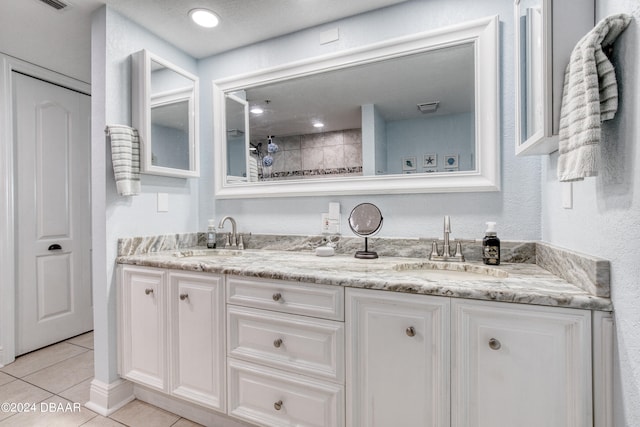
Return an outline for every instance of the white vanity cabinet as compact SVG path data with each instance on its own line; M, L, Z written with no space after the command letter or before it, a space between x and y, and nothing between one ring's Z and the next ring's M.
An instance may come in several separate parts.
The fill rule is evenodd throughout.
M228 276L227 280L228 370L228 414L259 425L268 426L344 427L344 291L342 287Z
M558 139L560 115L565 70L572 51L577 42L593 28L595 23L595 0L515 0L515 43L516 103L516 155L548 154L558 149Z
M215 410L256 426L355 427L386 426L449 427L608 427L612 425L613 318L609 312L454 298L249 277L125 265L118 266L119 374L139 385L143 400L151 388L166 399L185 400L202 408L204 419ZM196 410L193 404L184 411Z
M347 360L347 425L354 427L385 426L410 426L437 427L449 425L449 298L358 289L346 289Z
M485 427L508 426L531 427L579 427L592 425L591 311L563 308L452 299L452 412L452 427Z
M225 377L226 370L224 345L225 339L225 324L224 275L187 273L170 271L168 275L169 287L169 307L171 379L170 384L172 394L214 409L224 411L226 402Z
M167 341L166 290L165 280L166 274L163 270L128 266L119 266L120 279L118 284L119 338L119 370L121 376L134 382L142 384L161 391L167 392Z
M225 354L224 277L220 275L175 271L125 265L120 267L119 298L120 375L132 381L216 410L225 411Z

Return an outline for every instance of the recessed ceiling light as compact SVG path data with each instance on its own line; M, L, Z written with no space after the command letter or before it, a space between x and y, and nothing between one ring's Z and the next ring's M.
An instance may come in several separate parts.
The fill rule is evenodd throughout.
M317 122L312 125L316 128L320 128L324 127L324 124L320 122Z
M255 106L251 108L250 112L257 115L265 113L263 112L265 111L261 108L257 106Z
M207 9L197 8L199 9L192 9L189 13L189 15L194 22L201 27L210 28L216 27L219 23L219 19L217 15L213 12Z

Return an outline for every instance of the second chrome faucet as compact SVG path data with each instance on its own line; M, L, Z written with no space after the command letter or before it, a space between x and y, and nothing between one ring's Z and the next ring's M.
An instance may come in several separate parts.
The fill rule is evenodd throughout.
M432 261L447 261L464 262L465 259L462 253L461 241L456 242L454 254L452 254L450 246L450 235L451 231L450 218L448 215L444 217L444 241L441 253L438 249L438 242L434 240L432 244L432 249L429 258Z
M227 233L225 241L225 248L238 249L244 249L243 237L237 234L237 224L234 218L230 216L225 216L220 222L218 228L223 229L225 221L230 220L232 227L231 233Z

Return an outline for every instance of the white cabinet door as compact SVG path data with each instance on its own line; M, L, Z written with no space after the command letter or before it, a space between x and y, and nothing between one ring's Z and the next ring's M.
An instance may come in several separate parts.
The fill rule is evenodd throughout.
M166 338L165 281L165 272L157 269L130 266L120 266L120 274L119 293L120 299L119 310L120 328L120 373L123 377L159 390L167 391Z
M224 296L224 280L223 276L176 272L169 272L170 317L171 390L173 394L211 408L221 410L225 410L225 355L224 351L225 335Z
M460 300L452 299L452 427L583 427L592 425L591 343L590 334L591 311L527 305Z
M368 290L346 289L347 371L347 425L354 427L387 426L449 426L449 298Z

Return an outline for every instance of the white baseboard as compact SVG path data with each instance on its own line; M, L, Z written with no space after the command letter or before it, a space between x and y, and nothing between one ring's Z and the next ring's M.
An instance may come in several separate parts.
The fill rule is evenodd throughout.
M229 417L223 413L220 413L210 409L207 409L183 400L174 398L162 393L144 387L136 384L134 387L134 394L137 399L161 408L187 419L205 426L216 427L250 427L251 425Z
M110 415L128 403L135 399L133 383L120 379L114 382L107 384L95 379L91 382L90 393L90 399L85 405L88 409L106 417Z

